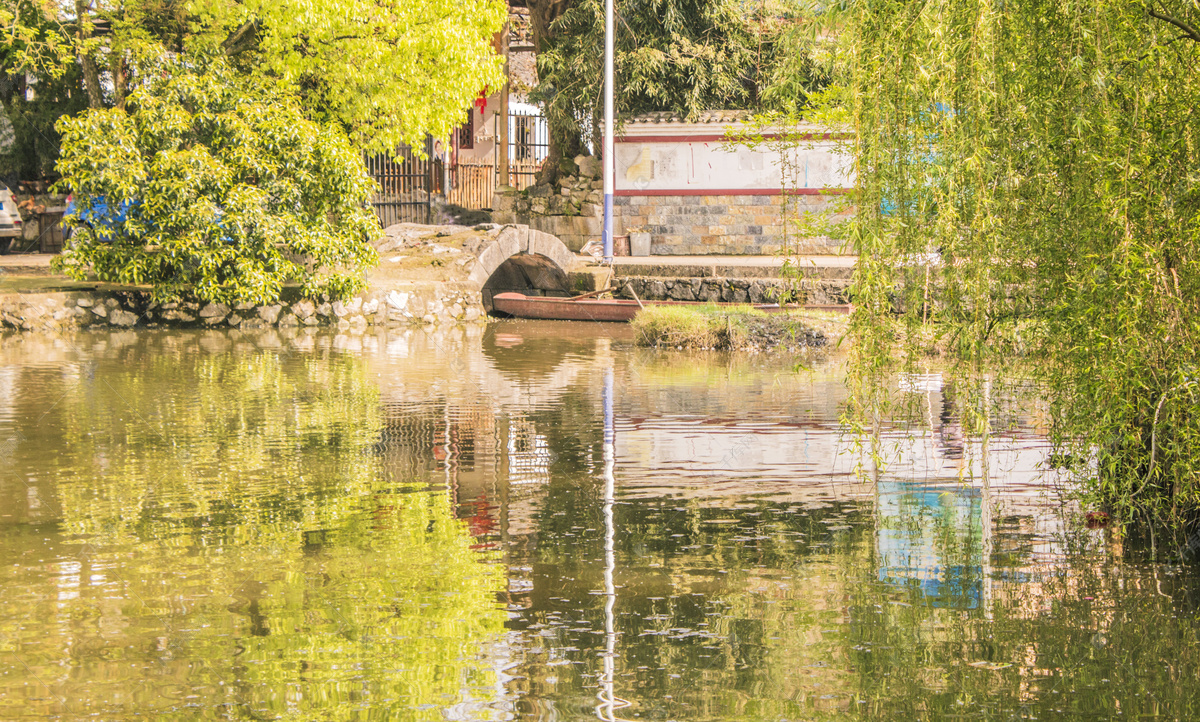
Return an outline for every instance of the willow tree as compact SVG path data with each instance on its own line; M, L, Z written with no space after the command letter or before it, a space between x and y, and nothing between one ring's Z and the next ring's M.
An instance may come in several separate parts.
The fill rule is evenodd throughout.
M858 253L855 326L860 410L871 407L871 391L896 364L914 360L920 323L929 319L947 339L963 369L977 376L1003 366L1040 381L1051 403L1052 438L1088 491L1125 517L1188 522L1200 507L1200 419L1196 411L1200 341L1200 120L1194 111L1200 103L1200 7L1182 0L1021 0L1017 2L869 0L847 4L836 14L848 119L854 128L857 218L847 229ZM921 264L931 251L940 251L940 263ZM897 305L904 311L898 324L890 314Z

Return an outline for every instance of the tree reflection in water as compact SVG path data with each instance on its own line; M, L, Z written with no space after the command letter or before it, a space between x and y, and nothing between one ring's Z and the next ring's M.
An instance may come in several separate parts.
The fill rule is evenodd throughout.
M47 424L25 423L15 469L52 486L62 517L35 527L6 527L0 539L6 599L0 624L5 673L0 683L0 717L46 716L132 718L155 712L192 717L442 719L445 707L475 719L489 719L498 677L488 650L502 632L504 616L493 600L503 585L502 569L477 551L444 490L431 490L424 475L385 475L373 450L383 426L378 387L359 356L322 351L299 353L238 343L226 334L146 335L119 349L108 339L81 339L84 355L95 352L94 380L72 373L47 375L31 365L20 383L28 418L36 419L58 397Z
M505 322L482 331L361 338L358 352L335 352L339 340L317 336L310 350L232 334L104 334L80 337L79 348L6 345L0 388L0 440L14 437L8 476L0 475L3 606L0 611L0 717L246 717L316 719L978 719L1198 716L1197 578L1189 568L1131 562L1106 531L1075 525L1039 487L1037 424L1016 413L993 435L994 479L987 493L969 477L980 446L958 426L952 389L922 388L922 411L882 434L894 463L874 485L855 480L837 415L844 392L836 362L797 376L789 365L764 357L647 353L628 346L619 331Z

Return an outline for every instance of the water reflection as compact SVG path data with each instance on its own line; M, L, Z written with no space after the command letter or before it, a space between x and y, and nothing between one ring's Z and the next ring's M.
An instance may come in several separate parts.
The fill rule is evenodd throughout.
M889 465L876 484L857 481L838 417L845 393L836 359L800 375L778 359L635 350L622 328L511 322L479 330L349 337L189 333L85 334L66 341L7 337L0 348L0 440L10 461L0 479L0 718L132 719L154 713L177 717L448 719L950 719L1196 716L1199 665L1196 578L1189 569L1125 561L1102 530L1086 530L1047 488L1038 465L1045 452L1036 417L1009 403L987 447L991 485L978 484L984 450L961 424L965 396L935 374L899 381L918 404L882 434Z
M876 531L880 581L897 588L912 588L933 606L957 609L975 609L980 607L985 580L983 572L982 494L978 489L955 486L937 487L919 483L889 479L878 483Z
M426 479L386 468L372 452L383 427L379 390L358 358L320 349L254 345L226 334L81 337L55 357L33 339L15 344L17 389L3 408L3 424L21 434L2 486L8 500L27 488L26 503L6 505L0 542L5 600L0 624L5 662L0 688L2 717L137 717L157 711L187 716L444 718L439 710L451 705L470 718L496 700L497 670L487 646L501 633L505 617L492 601L503 585L503 569L476 552L445 491L430 491Z

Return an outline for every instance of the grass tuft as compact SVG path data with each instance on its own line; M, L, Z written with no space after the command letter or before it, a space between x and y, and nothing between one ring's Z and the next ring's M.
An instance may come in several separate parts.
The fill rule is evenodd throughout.
M779 346L821 346L826 344L826 335L811 324L791 313L768 314L749 306L718 306L714 305L692 306L652 305L638 312L631 323L639 346L729 350L752 348L773 348Z

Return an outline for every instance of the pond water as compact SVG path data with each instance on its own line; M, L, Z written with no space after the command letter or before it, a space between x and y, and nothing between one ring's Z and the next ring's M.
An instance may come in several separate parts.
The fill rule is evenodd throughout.
M1012 404L990 446L990 485L978 481L980 446L963 435L954 389L935 373L898 381L915 408L911 425L885 435L889 465L870 482L857 479L852 444L837 422L846 393L837 357L798 371L788 359L642 351L620 326L501 322L484 329L362 337L155 331L0 337L0 719L330 719L429 720L1196 719L1200 713L1200 582L1191 568L1140 562L1108 530L1087 528L1039 469L1047 452L1038 417Z

